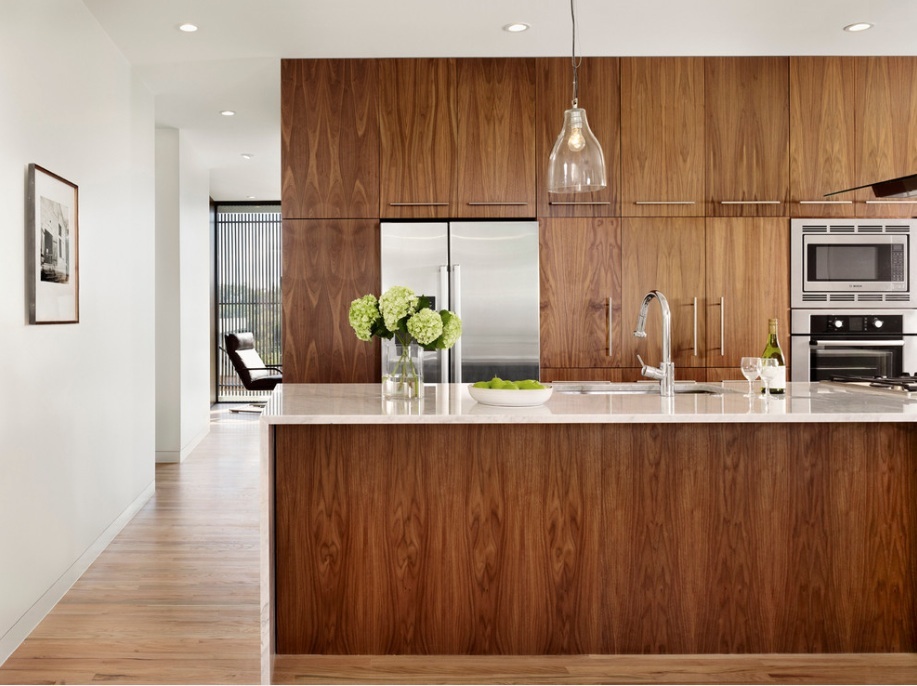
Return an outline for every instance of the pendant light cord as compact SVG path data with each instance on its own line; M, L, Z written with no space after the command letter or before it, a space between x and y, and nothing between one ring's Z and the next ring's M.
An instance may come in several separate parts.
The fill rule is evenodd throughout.
M572 25L572 56L573 80L573 93L572 106L574 109L578 107L578 77L577 70L581 63L581 58L577 58L576 51L576 21L574 5L575 0L570 0L570 5Z

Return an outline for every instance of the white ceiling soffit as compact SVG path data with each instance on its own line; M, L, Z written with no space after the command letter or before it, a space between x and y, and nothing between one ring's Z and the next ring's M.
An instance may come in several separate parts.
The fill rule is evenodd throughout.
M211 171L211 194L216 200L280 199L279 59L313 57L516 56L569 55L571 48L570 2L562 0L82 0L155 94L157 125L182 128ZM627 0L576 0L578 30L577 53L584 55L917 55L917 0ZM861 20L873 23L875 28L861 33L845 33L841 27ZM507 33L500 27L514 21L526 22L532 27L523 33ZM176 29L184 21L199 25L199 31L187 35ZM230 108L238 113L232 118L220 117L220 110ZM251 161L241 158L243 152L256 155Z

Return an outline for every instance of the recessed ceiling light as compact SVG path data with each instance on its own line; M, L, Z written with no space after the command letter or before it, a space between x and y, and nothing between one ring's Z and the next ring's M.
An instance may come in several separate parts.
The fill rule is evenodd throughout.
M240 155L242 156L241 157L246 160L250 160L254 158L254 154L248 153L244 153Z
M509 32L522 32L527 30L531 27L528 23L516 22L502 26L503 30Z
M255 196L251 195L247 196L247 199L255 199Z
M226 109L219 113L223 116L230 117L235 115L236 113L235 111Z
M850 32L858 32L867 30L873 27L873 24L864 22L858 22L845 26L843 30Z
M198 31L198 26L190 23L185 23L178 26L179 30L183 32L187 32L189 33Z

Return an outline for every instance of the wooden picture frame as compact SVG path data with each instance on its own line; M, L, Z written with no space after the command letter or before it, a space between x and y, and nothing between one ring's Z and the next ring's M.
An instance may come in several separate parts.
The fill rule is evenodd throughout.
M26 215L26 259L29 300L29 320L31 324L79 323L79 277L78 186L36 164L30 164L28 168L28 185Z

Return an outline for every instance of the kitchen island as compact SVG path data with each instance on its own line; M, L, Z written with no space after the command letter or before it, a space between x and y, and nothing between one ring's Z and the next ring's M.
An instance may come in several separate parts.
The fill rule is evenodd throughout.
M745 398L744 384L728 385L721 394L681 393L670 399L650 394L561 394L558 383L548 403L532 408L491 407L474 402L465 385L429 385L422 404L384 402L377 385L283 385L275 391L262 418L262 677L269 682L273 654L386 655L731 654L792 653L914 653L917 643L917 403L815 384L790 384L785 399Z

